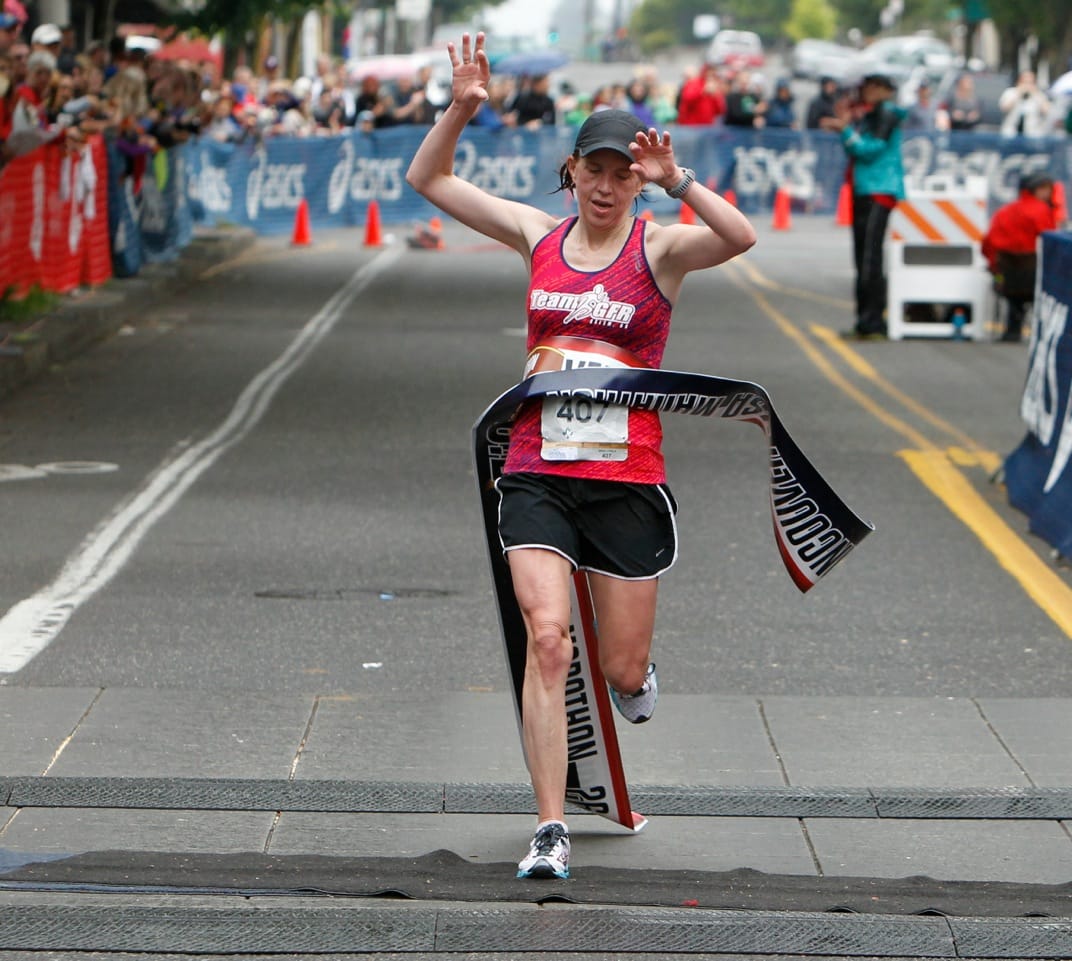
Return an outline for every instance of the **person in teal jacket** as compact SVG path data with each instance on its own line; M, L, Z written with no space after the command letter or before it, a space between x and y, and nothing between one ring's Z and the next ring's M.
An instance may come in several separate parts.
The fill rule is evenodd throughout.
M856 273L856 320L852 335L861 339L881 339L887 336L886 318L887 286L884 263L884 244L890 213L904 194L904 175L901 152L901 125L907 111L892 101L897 90L888 76L872 73L862 79L859 103L839 102L831 128L838 130L849 160L848 175L852 183L854 258Z

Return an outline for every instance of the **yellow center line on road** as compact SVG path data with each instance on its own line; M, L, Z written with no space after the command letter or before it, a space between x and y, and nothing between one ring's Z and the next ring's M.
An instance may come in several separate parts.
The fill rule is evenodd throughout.
M854 400L874 417L899 434L913 446L923 450L936 451L939 447L909 424L886 409L873 398L847 379L808 338L802 330L772 304L766 296L737 275L732 275L733 281L749 293L764 312L788 338L792 340L829 381Z
M756 285L795 296L802 293L781 285L753 280L763 275L749 266L747 282L736 272L731 272L732 281L747 291L766 315L795 343L825 378L882 423L906 439L916 449L898 451L898 455L918 478L978 539L1027 594L1067 637L1072 638L1072 587L1065 583L983 498L959 468L980 466L992 475L1001 467L1002 459L996 453L984 450L968 435L892 385L878 371L829 328L811 324L810 332L857 374L930 425L961 443L945 450L848 380L788 317L776 308ZM741 267L735 260L730 266Z
M855 350L843 341L835 331L823 325L811 325L810 329L813 335L841 357L854 370L861 376L868 380L884 393L933 427L947 434L970 451L982 451L982 446L954 425L892 384Z
M779 283L767 277L745 259L740 258L731 262L746 273L751 281L758 286L792 296L798 299L805 299L849 310L853 309L853 302L843 298L839 298L802 288L790 287Z
M971 530L994 556L1000 565L1016 579L1031 598L1067 636L1072 637L1072 589L1048 566L1035 553L978 494L962 473L943 452L905 450L898 453L925 486L938 496L954 515Z

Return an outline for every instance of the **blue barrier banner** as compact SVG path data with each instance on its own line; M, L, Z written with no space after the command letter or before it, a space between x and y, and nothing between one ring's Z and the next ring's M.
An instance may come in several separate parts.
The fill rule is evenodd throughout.
M134 194L134 178L126 173L127 164L125 159L116 146L113 138L106 138L108 162L108 198L109 232L111 240L113 272L116 277L122 278L136 275L140 271L143 261L141 240L138 227L137 203Z
M1029 370L1021 403L1021 415L1029 431L1020 445L1005 461L1005 477L1010 504L1028 515L1030 530L1048 542L1064 557L1072 557L1072 327L1067 323L1072 302L1072 233L1043 234L1039 289L1034 308Z
M186 154L191 212L197 222L228 221L271 235L291 230L299 203L306 198L314 227L364 225L369 202L376 199L384 223L424 222L437 211L406 184L403 176L427 128L402 126L366 133L351 131L328 137L268 139L258 144L229 145L203 140ZM771 210L776 190L785 189L800 212L834 216L847 162L839 137L826 131L746 130L717 126L671 128L678 162L696 170L700 181L720 192L733 188L740 208L748 215ZM904 140L903 153L908 184L924 188L933 177L956 185L973 176L987 179L993 209L1016 198L1020 175L1043 167L1068 182L1070 158L1063 139L1006 138L998 134L959 132L946 134L913 133ZM466 129L456 151L456 173L496 195L528 203L557 215L572 212L569 195L557 192L559 168L571 150L577 129L560 125L535 131ZM673 216L681 206L655 187L646 188L640 207L661 216Z
M190 220L183 146L156 152L146 169L139 199L139 220L144 260L148 263L170 262L177 259L181 250L192 234L192 224Z

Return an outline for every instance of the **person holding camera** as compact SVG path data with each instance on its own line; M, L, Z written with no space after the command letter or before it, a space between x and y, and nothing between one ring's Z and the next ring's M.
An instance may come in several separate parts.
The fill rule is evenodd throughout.
M1047 118L1050 108L1050 101L1044 92L1037 86L1036 78L1033 71L1027 70L1020 73L1016 85L1005 90L999 99L999 108L1004 115L1000 132L1005 136L1044 136L1047 132Z
M896 88L892 79L885 74L873 73L862 78L855 103L847 97L838 101L835 116L824 120L824 128L838 131L848 161L847 179L852 189L852 218L856 313L855 326L845 335L862 340L878 340L887 338L886 306L887 302L887 283L884 246L889 218L897 203L905 197L901 126L908 109L896 104Z

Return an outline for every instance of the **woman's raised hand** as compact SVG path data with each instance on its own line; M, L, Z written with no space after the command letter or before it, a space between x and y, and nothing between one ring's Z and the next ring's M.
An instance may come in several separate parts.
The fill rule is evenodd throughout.
M486 88L490 78L490 64L484 49L485 37L484 32L477 32L474 43L468 33L462 34L461 53L460 59L454 43L448 43L448 50L452 67L452 95L455 102L465 105L477 106L489 98Z
M672 187L679 181L681 176L675 160L669 132L664 131L661 138L654 127L647 132L639 131L636 135L635 142L629 146L634 160L632 168L642 177L644 181Z

